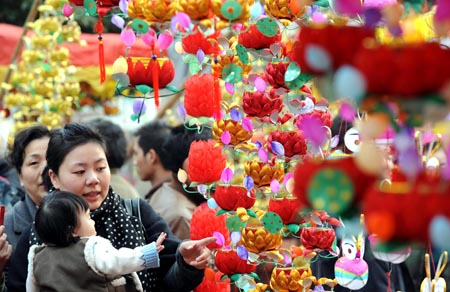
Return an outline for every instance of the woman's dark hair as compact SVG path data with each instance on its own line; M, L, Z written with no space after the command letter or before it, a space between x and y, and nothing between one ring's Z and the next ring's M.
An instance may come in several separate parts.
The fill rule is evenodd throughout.
M50 137L50 132L46 126L40 125L36 125L19 131L15 136L13 146L9 156L8 162L13 165L19 174L21 173L21 168L23 165L24 159L25 149L28 145L30 143L35 140L40 139L44 137Z
M97 118L89 122L86 124L92 127L98 131L105 141L107 150L107 160L110 168L112 169L121 168L124 164L127 158L127 140L124 132L120 126L108 120L100 118Z
M163 145L165 141L169 136L171 132L172 127L165 123L161 121L153 121L144 125L137 130L134 135L137 137L137 142L139 146L143 151L144 155L148 153L152 148L160 158L164 155L163 152Z
M89 143L98 143L105 151L107 154L105 143L101 135L95 130L86 125L77 123L69 123L64 126L64 128L56 129L51 131L50 138L46 154L47 166L43 174L44 185L48 191L52 188L51 181L48 175L48 170L51 169L55 174L59 174L59 169L65 158L74 148Z
M74 237L73 233L79 222L79 215L85 213L89 210L89 206L85 199L70 192L60 191L55 191L45 197L37 211L35 217L35 230L38 237L42 242L50 246L66 247L67 246L78 241L80 237Z
M178 126L173 128L170 135L167 139L163 145L163 153L164 154L160 155L161 161L165 169L169 170L176 174L181 167L182 169L183 162L187 159L192 142L200 140L209 140L212 136L211 130L207 128L203 128L201 134L196 130L187 129L184 124Z

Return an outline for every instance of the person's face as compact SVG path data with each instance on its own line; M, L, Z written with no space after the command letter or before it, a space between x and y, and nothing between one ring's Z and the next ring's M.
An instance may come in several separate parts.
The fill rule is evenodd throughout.
M89 210L85 211L87 212L80 212L78 218L78 224L76 228L74 230L74 235L76 236L83 237L94 236L96 235L95 224L94 220L91 219Z
M95 210L100 206L108 194L111 174L107 161L105 152L101 145L93 142L76 147L70 152L66 156L59 169L59 173L57 176L50 168L49 174L55 188L64 191L68 191L81 196L89 203L90 210Z
M148 152L145 155L142 149L137 142L136 140L133 147L133 162L137 172L139 176L142 181L146 181L150 180L153 176L152 155L152 149Z
M24 154L24 158L19 177L22 185L32 200L36 205L40 204L42 200L47 194L44 187L42 177L42 172L46 165L46 157L45 157L49 139L49 137L42 137L42 138L33 140L25 147Z

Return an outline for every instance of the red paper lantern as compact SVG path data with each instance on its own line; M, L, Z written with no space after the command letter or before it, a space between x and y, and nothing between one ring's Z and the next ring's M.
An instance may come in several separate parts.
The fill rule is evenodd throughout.
M188 174L190 181L201 183L211 183L220 180L222 171L226 168L226 157L221 148L215 146L215 141L211 140L205 141L199 140L201 141L195 141L191 144L188 156Z
M214 232L218 232L222 234L225 240L224 245L229 245L230 241L229 232L226 226L226 215L224 214L216 216L216 210L209 208L205 202L195 209L191 219L190 238L193 240L199 240L208 237L212 236ZM221 247L215 242L206 246L210 249L216 249Z
M399 182L392 182L392 185L383 184L382 186L375 184L369 189L365 195L363 203L363 210L368 231L375 234L384 241L420 241L427 244L429 237L429 227L431 222L436 215L441 215L450 219L450 195L450 182L443 180L438 176L422 174L418 176L414 182L401 181ZM381 222L385 224L378 224Z
M269 151L274 152L270 143L274 141L281 143L283 145L286 157L291 157L295 155L305 155L307 150L306 142L302 135L301 131L286 131L282 132L278 131L273 131L275 132L270 133L268 137L268 147Z
M199 117L203 116L208 117L212 117L215 111L215 94L214 79L213 75L209 74L204 74L202 75L194 75L187 79L185 83L185 93L184 104L187 114L193 117Z
M217 185L216 190L214 194L214 198L219 207L225 210L233 211L237 210L237 208L241 207L247 209L251 208L255 204L256 198L253 190L249 193L243 186L233 185Z
M211 269L209 269L214 275L210 275L214 277L214 278L209 279L207 275L206 274L208 270L208 269L206 270L205 271L205 276L202 282L194 290L194 292L230 292L230 278L224 279L222 280L223 273L219 272L215 272Z
M308 47L312 45L320 47L328 53L332 63L330 69L336 70L336 69L345 64L352 64L355 55L362 46L365 39L374 39L374 31L368 28L352 26L346 26L326 25L328 26L318 28L316 27L302 27L299 34L298 41L295 43L290 56L291 60L297 62L304 73L318 74L322 74L326 72L311 67L307 61L306 54Z
M388 94L406 97L415 97L419 95L436 92L443 88L445 84L450 81L450 51L441 47L438 43L421 43L419 44L413 44L400 47L392 47L384 45L370 48L361 48L355 57L355 66L366 78L369 93L380 94ZM417 74L417 72L428 72L425 74Z
M324 250L332 250L332 245L334 240L336 236L333 228L315 227L306 227L301 230L301 234L300 236L302 244L306 249L313 250L317 249Z
M248 116L253 117L257 117L262 118L269 115L275 111L281 112L283 104L281 95L276 94L275 89L270 89L269 93L256 91L256 92L245 91L243 95L243 110Z
M130 85L133 86L144 84L154 88L153 73L156 68L159 72L158 77L158 84L160 88L166 87L173 79L175 75L175 71L173 63L170 59L166 58L157 58L156 60L152 60L152 58L132 57L127 58L128 69L127 74L130 79Z
M298 197L302 204L309 206L311 205L308 199L308 195L307 191L311 180L318 171L328 168L339 170L345 173L350 179L354 188L354 194L352 204L356 205L356 204L360 203L367 189L375 182L377 178L365 173L359 169L355 162L355 157L345 157L340 159L328 160L306 160L298 164L294 172L294 189L293 194Z
M215 255L215 264L218 270L227 275L240 274L247 274L256 271L256 265L252 265L248 264L246 260L241 259L237 254L236 251L230 250L218 250Z
M281 217L283 224L298 223L300 220L299 216L299 211L301 207L300 203L298 199L294 197L285 197L283 198L270 198L268 207L268 211L277 213Z

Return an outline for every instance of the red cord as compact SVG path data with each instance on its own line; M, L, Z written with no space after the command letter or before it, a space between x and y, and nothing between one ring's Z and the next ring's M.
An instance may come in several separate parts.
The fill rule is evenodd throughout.
M154 97L156 108L159 109L159 104L160 106L159 99L159 63L157 59L153 59L152 57L153 67L153 73L152 75L153 79L153 83Z
M391 272L389 271L387 272L386 273L388 282L387 291L387 292L391 292L391 280L390 276Z

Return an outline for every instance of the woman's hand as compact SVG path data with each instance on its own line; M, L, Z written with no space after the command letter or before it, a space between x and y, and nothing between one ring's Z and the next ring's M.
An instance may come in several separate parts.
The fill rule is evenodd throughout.
M0 227L0 274L2 273L12 253L12 247L8 242L6 233L4 233L4 227L2 224Z
M180 244L179 248L180 252L183 257L184 261L188 264L198 269L204 269L208 266L211 253L209 249L205 246L218 240L216 237L209 237L199 240L195 240L185 241Z

